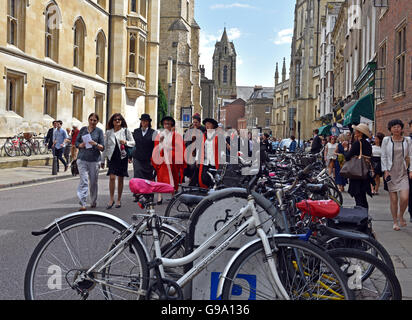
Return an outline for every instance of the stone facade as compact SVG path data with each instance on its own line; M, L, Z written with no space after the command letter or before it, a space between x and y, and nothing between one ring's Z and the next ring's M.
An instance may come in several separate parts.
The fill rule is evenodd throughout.
M250 98L246 103L245 113L245 117L247 120L247 129L250 130L257 128L264 132L270 133L271 129L272 121L272 110L273 104L274 88L264 88L260 86L256 86L254 92Z
M13 0L20 11L11 13L9 0L0 2L0 21L2 38L0 36L0 70L4 70L3 79L0 83L0 136L7 136L26 131L45 133L54 119L62 119L64 127L69 127L74 123L86 124L88 115L96 111L100 117L100 127L104 127L109 116L115 112L122 112L130 127L137 127L140 114L146 112L155 117L157 108L157 83L158 65L151 63L158 59L159 27L159 0L142 0L137 2L137 12L131 12L129 0L114 0L109 8L109 1L80 0L62 1L36 0L37 1ZM139 59L135 59L136 65L134 72L130 72L129 37L132 32L139 38ZM9 21L17 21L18 27L17 40L11 37L13 26Z
M289 79L286 79L286 63L284 58L282 70L282 75L281 82L279 82L279 75L278 64L276 64L275 77L275 86L273 102L272 115L272 123L271 128L272 132L272 136L278 138L285 138L289 137L292 133L290 129L295 124L290 123L288 114L289 108L289 88L290 84Z
M214 80L208 79L205 75L205 70L204 66L200 66L201 74L201 92L202 118L216 118L216 112L217 101L216 90Z
M412 25L406 21L412 14L412 1L402 0L395 3L390 0L388 8L380 8L377 13L378 21L378 44L377 48L378 54L378 69L383 70L382 74L383 80L381 85L382 91L377 102L376 109L376 131L388 134L387 125L390 120L397 119L401 119L405 124L405 128L407 128L407 124L412 118L412 78L411 63L412 42L408 41L412 32ZM407 41L401 41L403 31ZM408 128L404 131L408 134Z
M232 100L237 98L236 75L237 68L236 65L236 60L237 56L234 44L230 42L225 28L222 36L221 41L217 42L215 46L215 51L213 57L213 78L217 91L217 97L224 99L232 99Z
M324 15L327 1L325 0L314 1L306 0L297 0L295 8L295 17L294 30L292 42L290 76L290 102L289 115L294 117L294 127L290 130L298 136L297 128L300 121L301 126L301 139L307 139L311 137L313 129L319 127L321 123L316 119L319 112L319 90L320 38L320 23L322 15Z
M177 120L181 120L181 107L192 107L192 114L197 113L202 113L201 98L201 79L199 61L199 44L200 28L194 18L195 0L161 0L160 33L160 50L159 73L161 85L165 93L168 93L167 72L168 59L172 57L173 63L173 83L170 89L170 98L169 96L171 115Z

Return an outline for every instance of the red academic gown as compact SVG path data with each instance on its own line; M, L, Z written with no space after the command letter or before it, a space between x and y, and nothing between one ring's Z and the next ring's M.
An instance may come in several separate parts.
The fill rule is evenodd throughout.
M184 158L185 147L182 136L176 132L172 132L172 137L165 138L162 145L160 142L160 138L163 134L158 134L155 141L155 144L152 156L152 164L157 174L157 181L170 184L174 187L175 191L178 191L179 184L181 184L184 176L183 171L185 167Z
M202 178L204 168L205 156L205 144L207 136L207 132L206 132L203 137L202 146L200 149L199 166L198 180L200 188L208 188L208 186L203 183ZM215 164L215 168L218 169L219 165L219 156L218 139L218 135L215 135L213 139L213 145Z

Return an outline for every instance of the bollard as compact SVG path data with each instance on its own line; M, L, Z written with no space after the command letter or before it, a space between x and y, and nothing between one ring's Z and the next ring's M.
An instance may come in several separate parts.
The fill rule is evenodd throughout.
M57 175L57 164L58 164L57 162L58 160L56 156L53 157L52 168L52 175Z

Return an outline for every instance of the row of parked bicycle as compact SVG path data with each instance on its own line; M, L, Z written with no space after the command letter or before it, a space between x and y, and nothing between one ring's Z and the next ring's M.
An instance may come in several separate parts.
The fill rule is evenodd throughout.
M6 138L2 148L5 154L10 157L21 156L25 156L29 157L33 154L35 155L42 154L46 154L52 152L49 150L44 138L36 133L24 133L22 132L13 137Z
M173 188L165 184L136 179L130 180L130 189L136 196L140 207L147 210L147 214L133 214L131 224L109 214L98 212L73 213L56 220L40 231L32 233L36 236L45 235L32 254L25 274L25 295L27 299L187 299L198 297L190 285L199 274L212 270L211 278L218 281L210 287L210 298L229 300L235 299L304 300L398 300L402 298L402 291L389 253L376 238L367 210L361 207L341 208L343 198L333 179L329 177L319 156L300 153L292 154L276 153L255 173L247 175L240 174L255 164L240 157L237 165L224 165L220 170L209 170L216 184L210 190L182 186L181 191L172 197L163 215L156 214L154 197L155 193L171 193ZM208 288L201 288L202 293Z

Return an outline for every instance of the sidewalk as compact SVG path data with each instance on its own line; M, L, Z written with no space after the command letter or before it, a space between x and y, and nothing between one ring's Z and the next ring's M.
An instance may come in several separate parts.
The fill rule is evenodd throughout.
M389 207L390 202L388 192L384 191L382 187L378 196L375 196L371 199L368 195L368 202L370 207L369 214L372 218L372 225L377 239L385 248L390 254L396 269L396 274L400 282L404 299L412 300L412 223L408 221L411 219L408 212L405 213L405 219L408 223L407 227L401 228L401 232L392 230L393 222ZM345 191L344 196L344 207L354 207L355 203L353 199Z

